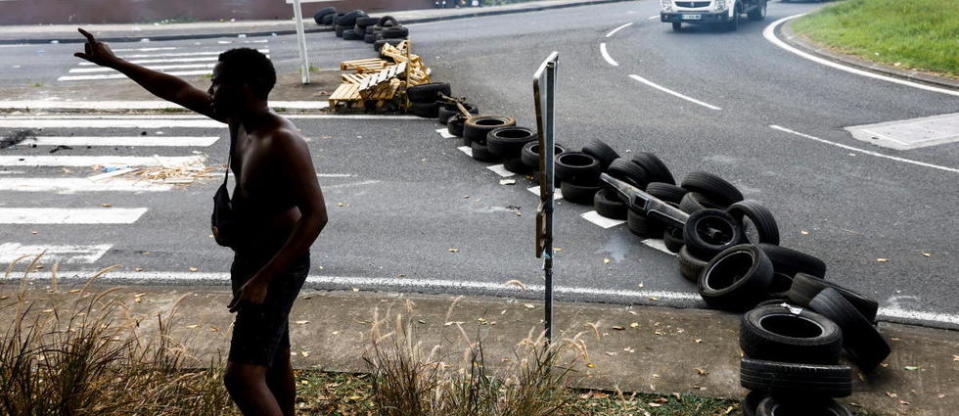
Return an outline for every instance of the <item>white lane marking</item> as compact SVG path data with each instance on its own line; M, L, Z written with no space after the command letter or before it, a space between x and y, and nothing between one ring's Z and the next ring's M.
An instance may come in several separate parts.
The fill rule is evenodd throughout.
M660 19L660 16L658 15L653 15L655 16L651 16L647 19L649 20L653 20Z
M89 176L85 179L96 182L100 181L117 176L118 176L137 170L134 168L127 167L123 168L115 169L110 171Z
M580 215L582 218L592 223L605 229L607 229L626 223L622 220L613 219L602 216L597 211L593 210L584 213Z
M106 166L170 166L195 165L203 162L205 158L201 156L185 156L172 157L140 156L0 156L0 166L26 166L30 167L53 166L78 167L87 167L95 165Z
M73 194L79 192L159 192L172 190L172 186L164 184L157 184L147 181L141 181L118 179L102 182L87 178L1 178L0 183L0 191L35 192L54 192L58 194Z
M174 50L179 49L176 47L155 47L151 48L128 48L112 49L113 52L148 52L155 51L170 50Z
M357 175L353 174L333 173L317 173L316 175L317 177L336 178L345 178L354 177Z
M608 38L611 37L621 30L626 28L632 25L634 23L630 22L629 22L613 29L604 36Z
M609 54L606 47L606 43L605 42L600 44L600 48L601 54L604 59L609 64L615 67L620 65L609 55Z
M906 310L896 307L892 308L880 308L877 314L879 318L910 320L929 322L936 322L954 325L959 325L959 316L955 315L941 313L922 311L912 311Z
M218 61L218 57L214 56L207 57L180 58L164 59L148 59L134 60L129 62L136 64L149 64L162 63L185 62L214 62ZM97 64L89 62L80 62L78 66L93 66Z
M634 74L628 75L633 79L644 84L669 94L715 111L721 110L721 108L690 97L664 87L639 76Z
M358 182L342 184L332 185L322 187L324 190L340 188L354 187L359 186L370 185L382 182L378 180L368 180L366 181Z
M114 74L81 75L72 75L60 76L57 80L58 82L69 81L96 80L109 79L123 79L128 77L124 74L120 73ZM194 70L190 71L177 71L165 72L169 75L180 76L206 75L211 74L212 70Z
M0 175L6 175L21 174L25 173L25 171L17 170L3 170L5 171L0 171Z
M167 136L39 136L35 138L24 140L23 144L35 144L39 146L135 146L168 147L207 147L215 143L220 138L215 136L203 137L185 136L181 137Z
M442 129L437 129L436 131L441 137L445 139L450 139L455 138L457 137L449 133L447 128L440 128Z
M175 118L168 116L164 118L145 118L141 116L126 118L89 117L79 118L52 118L42 117L28 118L14 117L0 118L0 128L25 128L29 129L44 128L136 128L145 129L178 127L179 128L223 128L227 125L213 119L199 118Z
M166 53L144 54L125 55L119 57L126 59L144 58L175 57L202 56L218 56L224 51L206 51L202 52L188 52ZM271 51L268 49L258 49L259 52L266 54Z
M468 156L472 157L472 151L471 147L467 146L460 146L456 148Z
M112 244L88 245L52 245L48 246L38 245L24 245L17 243L2 243L0 246L0 264L7 263L12 263L22 256L28 256L29 261L43 253L42 260L58 261L62 264L89 264L94 263L100 259L104 254L112 248Z
M789 20L803 16L806 13L802 13L777 20L766 27L763 32L763 36L770 42L783 49L808 60L850 73L862 76L929 91L955 96L959 96L959 91L936 87L906 80L875 73L844 65L825 59L815 56L795 48L778 38L775 33L776 28L783 23Z
M554 200L559 200L563 198L561 189L558 188L554 188ZM534 194L538 197L540 194L540 188L539 186L536 186L528 188L528 191Z
M170 65L149 65L144 67L152 70L159 71L186 69L211 69L215 67L215 64L211 63L207 63L203 64L192 64ZM73 74L78 73L117 73L116 69L104 67L87 67L83 68L71 68L68 72Z
M13 101L0 101L0 109L13 110L150 110L185 109L181 106L172 102L155 100L147 101L63 101L35 100L29 101L15 100ZM328 108L329 102L325 101L269 101L270 106L276 108L299 109L319 109ZM176 116L164 115L138 115L133 118L170 118ZM82 118L78 116L64 116L68 118ZM44 117L47 118L56 119L56 117ZM402 117L415 118L415 117L402 116ZM119 116L111 116L116 119ZM203 117L193 116L199 118Z
M487 166L487 169L493 172L502 177L510 177L515 175L515 173L510 171L505 168L503 164L493 165Z
M137 221L143 214L147 212L147 208L95 208L91 209L75 208L4 208L0 207L0 224L131 224Z
M775 125L770 125L770 128L801 137L848 150L868 155L892 160L924 167L931 168L953 173L959 173L959 169L942 166L924 162L884 154L830 141Z
M645 239L640 242L647 246L672 256L676 256L676 253L671 252L667 249L663 240L659 239Z

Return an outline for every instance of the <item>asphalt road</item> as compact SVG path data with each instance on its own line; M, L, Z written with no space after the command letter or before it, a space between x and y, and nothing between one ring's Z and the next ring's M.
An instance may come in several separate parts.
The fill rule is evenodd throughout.
M890 320L956 325L959 289L953 278L959 261L953 240L959 191L954 173L845 150L769 127L775 125L832 142L945 167L959 167L959 144L899 152L875 148L852 139L842 127L959 111L959 99L849 74L802 59L771 44L761 33L775 19L815 9L819 4L770 3L767 21L746 23L737 33L698 29L677 33L651 17L658 13L658 2L627 3L411 25L415 50L432 67L434 79L452 82L455 95L469 96L485 114L513 115L524 125L533 126L531 74L552 50L560 51L557 140L574 149L597 137L621 151L655 151L679 177L692 170L707 170L732 180L749 198L761 200L776 214L785 245L819 256L829 264L828 278L878 298ZM377 288L465 293L512 293L503 283L513 279L529 284L541 284L540 262L533 257L533 216L538 201L522 177L516 185L499 185L498 176L456 149L456 141L439 138L436 122L416 119L294 119L309 138L332 220L313 249L315 288ZM121 263L134 281L200 284L198 278L222 285L231 255L208 238L209 200L218 183L213 180L169 192L87 192L72 194L1 191L0 207L146 207L148 211L131 224L91 225L0 225L0 242L30 245L110 245L95 263L60 266L64 270L88 270ZM589 208L560 201L556 218L556 279L562 299L695 306L695 287L680 277L673 257L644 245L622 226L604 229L578 217ZM1 48L7 58L0 66L0 86L51 85L76 65L72 44ZM226 140L205 147L96 147L58 151L59 155L209 155L208 166L225 162ZM340 41L328 33L309 35L314 65L331 69L340 60L373 56L367 44ZM104 128L82 130L83 135L124 136L225 135L223 129L174 127L150 129ZM84 169L0 167L0 179L35 177L82 177L94 173ZM294 37L268 38L270 53L281 72L297 68ZM147 46L210 49L230 47L215 40L151 42ZM18 146L0 150L3 155L49 155L49 147ZM631 74L720 109L706 108L630 78ZM80 135L76 128L44 129L43 135ZM89 81L91 93L122 81ZM617 67L600 52L602 43ZM142 268L145 278L135 277L134 267ZM610 30L632 22L609 37Z

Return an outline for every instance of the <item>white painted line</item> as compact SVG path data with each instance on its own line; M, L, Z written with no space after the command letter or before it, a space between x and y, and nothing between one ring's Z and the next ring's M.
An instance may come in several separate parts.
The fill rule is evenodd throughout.
M914 160L888 155L872 151L861 149L843 144L833 142L813 136L805 134L776 125L770 125L770 128L822 143L827 144L848 150L868 155L924 167L931 168L953 173L959 173L959 169L942 166Z
M653 15L655 16L651 16L647 19L649 20L653 20L660 19L660 16L658 15Z
M179 147L207 147L215 143L220 138L213 136L184 136L180 137L170 136L39 136L32 139L26 139L21 143L30 144L35 144L39 146L134 146Z
M112 49L113 52L148 52L155 51L170 50L174 50L179 49L176 47L155 47L151 48L128 48Z
M105 180L106 179L125 174L137 170L136 168L129 168L125 168L115 169L111 171L90 176L87 177L88 180L96 182Z
M206 159L201 156L175 157L133 156L28 156L0 156L0 166L20 166L31 167L54 166L77 167L88 167L96 165L105 166L176 166L201 164Z
M505 168L503 164L498 164L496 165L487 166L487 169L493 172L502 177L510 177L515 175L515 173L510 171Z
M225 51L206 51L202 52L188 52L166 53L145 54L125 55L120 57L127 60L136 58L173 57L202 56L218 56ZM270 53L270 49L258 49L259 52L266 54Z
M584 213L580 215L582 218L592 223L605 229L607 229L626 223L622 220L613 219L605 217L597 213L597 211L593 210Z
M620 65L608 54L608 52L606 47L606 43L601 43L600 46L600 51L602 56L607 63L615 67Z
M62 76L57 79L58 82L67 81L96 80L107 79L120 79L127 78L126 74L119 73L114 74L81 75L70 75ZM211 74L212 70L195 70L191 71L181 71L165 72L169 75L180 76L206 75Z
M629 22L613 29L604 36L608 38L611 37L621 30L626 28L632 25L634 23L630 22Z
M147 212L147 208L95 208L91 209L75 208L6 208L0 207L0 224L131 224L137 221L143 214Z
M778 26L789 20L803 16L805 13L782 18L776 21L767 26L763 32L763 36L769 41L775 45L785 50L808 60L837 69L854 74L862 76L929 91L955 96L959 96L959 91L936 87L893 77L879 74L856 68L840 64L805 52L791 46L777 37L775 32Z
M449 139L456 138L456 136L449 133L447 128L440 128L442 129L437 129L436 131L441 137L445 139Z
M146 68L157 71L162 71L178 69L211 69L215 67L215 64L184 64L180 65L168 65L146 66ZM102 67L90 67L88 68L73 68L69 70L69 73L104 73L102 72L111 73L117 73L117 71L112 68Z
M896 307L894 308L879 308L877 315L880 318L909 320L944 323L954 325L959 325L959 316L955 315L941 313L920 311L910 311Z
M456 148L468 156L472 157L472 151L471 147L467 146L460 146Z
M144 64L169 63L180 62L217 62L219 57L213 56L209 56L207 57L179 58L163 59L143 59L130 61L131 63L143 65ZM80 62L78 66L95 66L96 64L89 62Z
M317 173L316 175L317 177L336 178L345 178L354 177L357 175L352 174L330 173Z
M141 116L124 118L114 117L84 117L70 118L36 117L0 117L0 128L25 128L29 129L46 128L130 128L145 129L168 128L225 128L226 124L207 118L177 118L169 116L165 118L145 118Z
M6 175L21 174L25 173L25 171L17 170L3 170L5 171L0 171L0 175Z
M704 102L679 93L659 85L635 74L631 74L630 77L637 81L654 88L669 94L709 109L719 111L721 108Z
M2 178L0 182L0 191L35 192L53 192L59 194L73 194L79 192L158 192L171 190L173 186L162 184L155 184L149 181L140 181L121 179L115 179L103 182L98 182L89 178Z
M664 243L661 239L645 239L641 241L644 245L652 248L672 256L676 256L676 254L669 251L666 247Z
M22 245L18 243L2 243L0 246L0 264L11 263L15 261L22 256L27 256L31 259L43 253L42 260L58 261L62 264L89 264L94 263L100 259L104 254L112 248L112 244L88 245L53 245L49 246L35 245Z
M558 187L554 189L554 200L559 200L563 198L561 190ZM540 193L540 188L539 186L536 186L528 188L528 191L534 194L538 197L539 197Z
M370 185L382 182L378 180L368 180L366 181L358 182L342 184L323 186L322 187L324 190L342 188Z
M31 101L16 100L12 101L0 101L0 109L11 110L158 110L177 109L186 110L185 108L172 102L155 100L147 101L66 101L35 100ZM270 101L270 107L292 109L323 109L329 106L328 101ZM138 115L133 118L163 118L168 119L177 117L168 115ZM66 116L64 118L83 119L79 116ZM215 121L217 127L226 125ZM200 120L204 117L193 116ZM417 117L400 116L406 118L415 118Z

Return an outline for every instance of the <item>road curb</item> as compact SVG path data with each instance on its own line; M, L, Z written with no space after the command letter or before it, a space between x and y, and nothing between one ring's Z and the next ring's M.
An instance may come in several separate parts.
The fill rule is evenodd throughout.
M139 42L145 38L155 41L165 41L214 38L221 37L237 37L241 35L248 37L257 37L274 36L296 34L296 29L287 29L285 30L259 30L254 32L233 30L224 32L187 34L181 35L153 35L146 33L136 36L124 36L102 37L97 39L106 42ZM574 3L536 6L524 8L480 11L462 14L408 19L401 19L402 23L407 24L426 23L440 21L530 12L622 2L630 0L590 0ZM0 45L12 44L82 43L86 40L78 36L66 38L54 37L46 38L0 39ZM304 30L307 33L333 32L333 28L324 27ZM292 21L288 23L292 25Z
M781 40L788 44L809 54L841 64L863 70L933 86L959 90L959 80L953 80L948 78L927 74L916 71L903 70L890 66L873 62L857 57L834 52L821 45L817 44L794 32L792 28L795 19L786 22L780 26L778 35Z

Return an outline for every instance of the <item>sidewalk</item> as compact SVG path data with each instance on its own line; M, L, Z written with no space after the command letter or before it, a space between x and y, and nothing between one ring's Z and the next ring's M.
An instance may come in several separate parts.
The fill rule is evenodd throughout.
M589 358L577 367L576 387L613 391L657 393L665 396L674 392L737 399L746 394L739 386L739 315L707 310L557 302L555 312L557 339L573 338L578 332L588 347ZM361 356L369 341L369 331L375 308L381 318L393 323L398 313L412 320L416 337L427 351L439 344L441 353L456 358L464 352L463 335L454 323L459 323L473 342L482 340L488 363L498 363L511 354L516 343L541 329L542 303L484 296L455 299L451 296L350 291L303 291L290 316L294 363L298 368L312 367L335 372L361 372L366 369ZM875 375L857 378L854 395L841 401L887 415L950 416L959 405L959 332L886 324L881 329L893 343L893 353ZM228 289L215 287L197 288L193 291L164 287L153 288L137 286L116 292L123 298L130 299L130 319L140 320L143 329L155 324L157 313L167 314L175 303L177 307L172 336L185 341L189 351L206 360L227 350L232 316L225 309L231 297ZM28 297L51 303L50 307L75 301L76 297L63 282L56 302L37 284ZM407 302L412 301L413 313L407 316ZM6 292L17 283L8 283Z
M111 42L124 42L139 41L143 39L156 40L171 40L232 36L275 36L295 33L295 25L292 19L286 20L275 20L157 24L91 24L0 26L0 44L35 43L80 43L85 40L77 33L77 27L82 27L98 36L100 40ZM388 13L374 13L373 18L389 14L404 24L420 23L483 16L529 12L552 9L593 5L618 2L627 0L541 0L507 5L475 8L447 9L432 9L394 12ZM303 16L307 33L333 30L328 27L316 25L311 16Z

